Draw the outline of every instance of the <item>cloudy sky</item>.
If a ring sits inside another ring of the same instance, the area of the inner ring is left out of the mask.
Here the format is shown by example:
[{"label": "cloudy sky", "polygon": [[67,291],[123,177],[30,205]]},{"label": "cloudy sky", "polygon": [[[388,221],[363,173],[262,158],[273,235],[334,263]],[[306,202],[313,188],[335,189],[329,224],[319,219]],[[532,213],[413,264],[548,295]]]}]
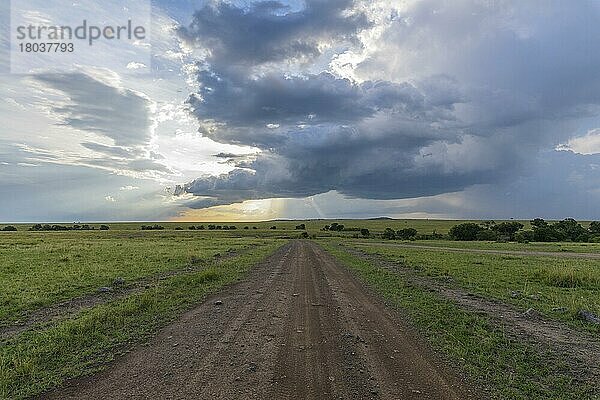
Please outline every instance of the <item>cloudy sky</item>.
[{"label": "cloudy sky", "polygon": [[[11,73],[7,53],[11,10],[0,8],[0,39],[5,53],[0,59],[0,221],[208,220],[254,220],[278,218],[359,218],[380,216],[426,218],[561,218],[600,219],[600,23],[600,1],[419,1],[327,0],[283,1],[157,0],[152,5],[150,52],[147,62],[114,43],[99,44],[91,57],[80,57],[76,71],[53,71],[40,62],[29,73]],[[108,21],[116,15],[143,9],[147,2],[106,0],[95,6],[48,7],[48,0],[26,0],[34,5],[28,17],[50,22],[69,13],[76,20],[88,14]]]}]

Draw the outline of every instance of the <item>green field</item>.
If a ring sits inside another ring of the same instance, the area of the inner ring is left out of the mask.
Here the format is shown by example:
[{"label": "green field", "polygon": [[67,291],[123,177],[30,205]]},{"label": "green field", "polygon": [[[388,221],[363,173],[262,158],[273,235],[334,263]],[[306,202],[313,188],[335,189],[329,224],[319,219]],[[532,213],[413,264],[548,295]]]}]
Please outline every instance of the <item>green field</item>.
[{"label": "green field", "polygon": [[[278,230],[289,231],[294,231],[297,225],[304,223],[308,231],[319,232],[325,225],[329,225],[334,222],[342,224],[347,228],[366,228],[375,233],[380,233],[388,227],[396,230],[409,227],[417,229],[419,233],[428,234],[435,232],[445,234],[455,225],[464,222],[482,222],[474,220],[450,220],[416,219],[365,219],[361,220],[317,219],[315,220],[279,220],[256,222],[149,222],[145,223],[139,222],[126,222],[104,223],[110,226],[111,230],[140,230],[141,225],[150,225],[159,224],[169,231],[178,228],[186,229],[192,225],[197,226],[202,224],[206,227],[210,224],[224,226],[236,226],[236,235],[251,235],[256,234],[256,230],[269,231],[271,226],[276,226]],[[34,224],[11,224],[21,230],[26,230]],[[530,229],[530,222],[526,220],[519,220],[525,225],[524,229]],[[102,223],[90,223],[89,225],[98,229]],[[585,228],[590,222],[580,221]],[[251,232],[245,232],[244,227],[248,227]],[[73,225],[66,223],[56,223],[60,225]],[[348,235],[353,232],[343,232]],[[497,224],[503,220],[496,220]]]},{"label": "green field", "polygon": [[24,332],[0,340],[0,399],[9,399],[26,397],[58,385],[65,379],[89,373],[99,368],[128,346],[147,337],[208,294],[242,277],[247,270],[285,242],[275,239],[209,237],[186,231],[146,231],[142,232],[120,231],[70,231],[66,232],[4,232],[0,237],[0,328],[25,321],[30,314],[70,299],[96,295],[100,287],[111,286],[116,278],[122,278],[125,283],[117,290],[124,295],[111,297],[107,295],[106,300],[77,312],[27,327]]},{"label": "green field", "polygon": [[[349,243],[354,247],[374,254],[378,254],[389,260],[412,269],[422,275],[434,278],[451,286],[459,287],[469,292],[511,304],[524,311],[530,308],[534,308],[547,318],[560,320],[573,327],[600,332],[600,326],[587,324],[580,320],[577,315],[579,310],[586,310],[600,316],[600,259],[571,259],[565,258],[533,255],[487,254],[467,252],[397,247],[391,246],[389,242],[367,244],[363,242]],[[465,249],[514,250],[529,249],[528,245],[499,243],[461,242],[443,242],[438,244],[450,247],[461,247]],[[534,246],[535,249],[556,250],[560,244],[551,246]],[[422,245],[430,244],[430,241],[422,241]]]},{"label": "green field", "polygon": [[[153,231],[140,230],[141,223],[109,223],[109,231],[27,231],[31,224],[18,225],[18,232],[0,232],[0,331],[22,324],[24,329],[0,339],[0,399],[24,398],[59,385],[66,379],[90,373],[104,366],[129,347],[146,339],[209,294],[243,277],[248,270],[290,239],[297,238],[305,231],[294,228],[306,223],[306,231],[390,302],[401,309],[432,344],[469,376],[501,395],[494,398],[593,398],[588,383],[576,384],[568,362],[542,346],[513,340],[488,317],[468,312],[452,301],[410,284],[399,274],[354,256],[346,250],[352,248],[374,254],[426,279],[513,307],[520,312],[532,307],[543,317],[584,333],[599,334],[600,326],[581,321],[577,312],[583,309],[600,316],[600,259],[586,259],[585,253],[600,253],[600,244],[580,243],[530,243],[460,242],[444,240],[410,241],[383,240],[376,235],[366,238],[353,238],[355,231],[334,232],[320,230],[324,225],[336,222],[351,228],[366,228],[377,235],[387,227],[398,229],[413,227],[421,233],[444,233],[458,221],[409,220],[314,220],[310,221],[272,221],[257,223],[214,223],[238,228],[230,230],[188,230],[189,225],[208,227],[209,223],[158,223],[166,229]],[[55,318],[31,322],[31,317],[71,300],[93,298],[97,301]],[[557,255],[475,253],[468,250],[552,252]],[[582,258],[568,258],[566,253],[580,253]],[[111,293],[99,293],[103,287],[111,287]],[[435,249],[396,246],[429,246]],[[117,277],[122,282],[114,288]]]}]

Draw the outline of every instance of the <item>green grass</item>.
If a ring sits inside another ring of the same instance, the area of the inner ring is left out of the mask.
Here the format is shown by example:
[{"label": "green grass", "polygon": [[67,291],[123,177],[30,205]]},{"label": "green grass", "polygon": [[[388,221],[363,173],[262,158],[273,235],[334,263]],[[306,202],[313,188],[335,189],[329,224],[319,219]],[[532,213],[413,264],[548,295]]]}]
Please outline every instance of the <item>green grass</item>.
[{"label": "green grass", "polygon": [[[294,231],[295,226],[304,223],[309,231],[318,232],[326,225],[336,222],[350,228],[367,228],[373,232],[381,234],[387,226],[396,230],[409,227],[417,229],[419,233],[448,233],[451,227],[457,224],[465,222],[482,222],[475,220],[445,220],[423,219],[314,219],[312,220],[279,220],[255,222],[109,222],[103,223],[110,226],[111,230],[140,230],[140,225],[151,225],[158,224],[169,230],[173,230],[178,227],[186,229],[191,225],[202,225],[206,227],[210,224],[219,225],[236,226],[235,234],[242,236],[257,234],[257,229],[261,234],[276,235],[284,231]],[[25,224],[11,224],[21,230],[27,230],[33,223]],[[527,230],[531,228],[528,220],[521,220]],[[589,225],[589,221],[579,221],[585,227]],[[351,236],[354,232],[344,232],[340,234]],[[93,223],[89,225],[99,228],[100,223]],[[274,233],[269,228],[276,225],[277,229]],[[65,223],[56,223],[60,225],[72,225]],[[321,234],[330,235],[329,231]],[[498,224],[502,220],[496,220]],[[248,226],[248,230],[242,229]]]},{"label": "green grass", "polygon": [[225,260],[221,263],[198,272],[173,276],[167,279],[158,281],[149,289],[81,312],[71,318],[41,329],[28,331],[0,345],[0,399],[17,399],[31,396],[58,385],[66,379],[94,372],[104,365],[129,344],[144,339],[169,322],[210,293],[241,278],[251,266],[271,253],[284,242],[272,240],[270,243],[253,249],[238,257]]},{"label": "green grass", "polygon": [[535,271],[535,275],[540,281],[552,286],[575,289],[579,288],[596,290],[600,290],[600,275],[599,271],[595,271],[588,269],[584,269],[577,266],[557,266],[553,267],[541,268]]},{"label": "green grass", "polygon": [[218,253],[222,254],[229,250],[240,250],[252,245],[264,243],[266,239],[244,238],[224,238],[203,236],[186,231],[95,232],[19,232],[0,235],[0,326],[19,320],[23,312],[33,310],[75,297],[95,292],[99,287],[110,286],[114,278],[121,277],[128,283],[171,270],[181,268],[193,261],[197,263],[210,260]]},{"label": "green grass", "polygon": [[[581,308],[600,316],[600,260],[571,259],[543,256],[524,256],[474,253],[385,246],[374,243],[367,245],[354,244],[354,246],[371,253],[379,254],[388,259],[414,269],[417,273],[442,280],[446,284],[461,287],[467,291],[511,304],[523,310],[532,307],[548,318],[562,321],[577,329],[583,329],[594,332],[600,332],[600,326],[584,323],[576,315]],[[568,312],[558,312],[553,310],[562,307],[568,308]],[[513,297],[511,292],[519,292],[521,296]]]},{"label": "green grass", "polygon": [[453,303],[425,289],[414,286],[403,280],[401,276],[390,271],[377,267],[366,261],[351,255],[333,241],[323,241],[323,246],[351,269],[358,277],[383,296],[388,302],[399,308],[436,349],[440,350],[449,359],[460,366],[479,386],[488,389],[484,398],[505,399],[592,399],[599,395],[597,388],[578,380],[561,358],[547,350],[532,347],[526,343],[511,339],[484,317],[463,310]]}]

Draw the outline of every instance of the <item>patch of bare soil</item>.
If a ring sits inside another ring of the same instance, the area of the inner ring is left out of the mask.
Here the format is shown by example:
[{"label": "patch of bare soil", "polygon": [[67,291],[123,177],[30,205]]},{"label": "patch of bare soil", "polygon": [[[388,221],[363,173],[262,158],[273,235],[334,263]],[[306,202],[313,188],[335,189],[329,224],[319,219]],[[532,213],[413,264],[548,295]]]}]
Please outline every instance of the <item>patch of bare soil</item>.
[{"label": "patch of bare soil", "polygon": [[583,379],[588,379],[595,383],[600,376],[600,342],[599,338],[587,333],[570,328],[563,323],[545,318],[535,311],[529,310],[525,312],[503,302],[476,295],[454,287],[450,287],[439,281],[420,275],[409,267],[387,260],[381,256],[345,246],[348,252],[356,256],[399,274],[410,283],[436,292],[443,297],[451,300],[466,310],[482,314],[501,325],[510,336],[522,340],[526,340],[534,344],[541,344],[561,354],[563,359],[569,361],[574,371],[581,375]]},{"label": "patch of bare soil", "polygon": [[252,270],[246,279],[211,296],[202,304],[163,330],[145,346],[141,346],[119,359],[103,372],[68,383],[65,387],[46,394],[42,398],[63,399],[297,399],[474,399],[473,390],[443,364],[403,321],[395,310],[390,310],[333,257],[310,241],[292,241]]}]

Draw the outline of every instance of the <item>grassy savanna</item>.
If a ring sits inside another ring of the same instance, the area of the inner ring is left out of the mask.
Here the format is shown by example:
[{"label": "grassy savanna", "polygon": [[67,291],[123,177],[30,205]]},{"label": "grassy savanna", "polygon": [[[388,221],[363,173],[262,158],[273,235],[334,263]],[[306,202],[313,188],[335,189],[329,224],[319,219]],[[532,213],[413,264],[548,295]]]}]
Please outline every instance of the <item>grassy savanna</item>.
[{"label": "grassy savanna", "polygon": [[126,286],[140,279],[178,268],[182,268],[191,263],[198,264],[212,260],[216,254],[223,254],[229,250],[240,250],[252,245],[264,243],[264,239],[249,239],[229,238],[225,240],[201,236],[185,231],[150,231],[126,233],[115,231],[83,232],[13,232],[0,235],[0,326],[19,320],[22,313],[97,291],[99,287],[110,286],[115,278],[123,278]]},{"label": "grassy savanna", "polygon": [[399,308],[408,319],[428,340],[433,346],[464,371],[487,392],[483,398],[506,399],[591,399],[599,395],[597,387],[581,381],[572,371],[561,356],[542,346],[534,346],[527,342],[512,338],[485,316],[462,309],[457,304],[422,287],[416,286],[405,280],[401,275],[380,267],[364,259],[351,255],[335,240],[321,242],[323,246],[353,271],[362,280],[386,299],[392,305]]},{"label": "grassy savanna", "polygon": [[[248,269],[272,252],[284,242],[275,240],[262,240],[248,250],[238,256],[207,264],[204,268],[170,276],[147,285],[144,290],[134,292],[125,298],[120,298],[83,310],[69,318],[28,330],[3,342],[0,348],[0,398],[24,398],[58,385],[65,379],[92,372],[111,360],[121,349],[146,337],[212,292],[241,278]],[[42,260],[54,251],[64,258],[87,249],[82,256],[82,266],[75,269],[74,275],[63,275],[60,268],[52,269],[49,261],[42,267],[55,272],[44,271],[45,279],[34,280],[31,268],[26,274],[32,278],[31,286],[37,285],[35,289],[27,289],[27,279],[21,279],[22,300],[15,303],[21,306],[30,305],[31,296],[45,289],[44,283],[55,288],[72,287],[53,297],[43,297],[48,304],[69,295],[82,294],[117,275],[135,279],[141,276],[180,267],[192,257],[210,258],[216,253],[253,244],[251,239],[236,244],[235,240],[222,241],[182,236],[160,233],[124,241],[118,237],[97,238],[98,233],[75,238],[71,236],[82,232],[70,233],[55,236],[44,234],[27,242],[19,238],[29,246],[36,247]],[[78,273],[85,275],[80,285],[71,285],[71,279]],[[2,278],[2,283],[10,288],[10,278]],[[11,299],[19,298],[18,293],[14,292]],[[12,305],[9,309],[13,312],[18,306]],[[28,263],[37,264],[34,257]],[[4,252],[2,262],[8,260]],[[129,252],[137,255],[128,258]],[[54,245],[44,246],[49,241]],[[114,246],[123,241],[122,246]]]},{"label": "grassy savanna", "polygon": [[[140,230],[141,225],[150,225],[159,224],[167,230],[173,230],[177,228],[186,229],[190,226],[197,226],[202,225],[206,228],[209,224],[224,226],[236,226],[235,235],[255,235],[257,230],[277,235],[277,232],[269,232],[272,226],[276,226],[277,230],[288,231],[294,231],[297,225],[304,223],[308,231],[320,231],[325,225],[329,225],[334,222],[341,224],[348,228],[366,228],[375,233],[381,233],[388,227],[396,230],[409,227],[417,229],[419,233],[428,234],[435,232],[442,234],[447,234],[451,227],[460,223],[469,222],[478,223],[482,221],[470,220],[446,220],[424,219],[353,219],[349,220],[339,219],[282,220],[278,220],[254,222],[139,222],[122,222],[92,223],[88,224],[98,229],[103,224],[109,225],[112,230]],[[13,224],[19,231],[29,229],[33,224]],[[524,229],[531,229],[530,220],[518,220],[524,225]],[[585,227],[589,226],[589,222],[579,221]],[[343,232],[343,233],[351,236],[352,232]],[[322,234],[331,234],[334,232],[322,232]],[[73,225],[65,223],[57,223],[61,225]],[[496,220],[497,224],[503,220]],[[248,230],[243,229],[248,226]]]},{"label": "grassy savanna", "polygon": [[[375,243],[367,245],[355,244],[357,248],[379,255],[412,269],[421,274],[442,280],[448,284],[458,286],[470,292],[512,304],[523,310],[533,308],[547,317],[563,321],[574,327],[600,332],[600,327],[583,322],[577,316],[578,311],[583,309],[600,316],[600,260],[574,259],[546,256],[532,256],[470,253],[428,249],[394,247],[387,245],[379,245]],[[468,247],[463,241],[462,246]],[[476,247],[480,243],[473,243]]]},{"label": "grassy savanna", "polygon": [[[485,250],[514,251],[556,252],[575,253],[596,253],[600,254],[600,243],[585,243],[563,242],[533,242],[527,243],[505,242],[481,241],[467,241],[469,242],[446,240],[415,240],[413,241],[398,241],[388,242],[391,244],[396,243],[412,245],[457,248]],[[360,242],[366,242],[363,238]]]}]

